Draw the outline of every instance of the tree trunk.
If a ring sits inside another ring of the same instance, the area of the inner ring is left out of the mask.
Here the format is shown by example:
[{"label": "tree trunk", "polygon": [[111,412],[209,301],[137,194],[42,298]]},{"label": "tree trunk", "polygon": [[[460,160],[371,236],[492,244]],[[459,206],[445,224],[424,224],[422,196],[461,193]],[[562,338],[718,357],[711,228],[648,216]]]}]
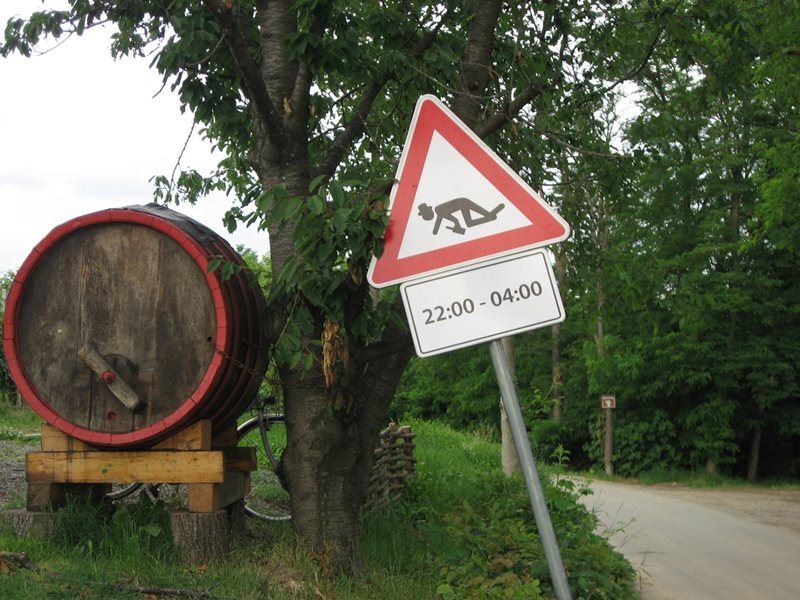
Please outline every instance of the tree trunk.
[{"label": "tree trunk", "polygon": [[750,482],[755,482],[757,478],[762,434],[762,429],[761,425],[757,425],[753,433],[751,440],[748,464],[747,479]]},{"label": "tree trunk", "polygon": [[[604,315],[605,295],[605,289],[603,283],[603,267],[601,263],[597,270],[597,328],[596,339],[598,358],[602,361],[605,357],[604,335],[605,331]],[[614,475],[613,458],[613,418],[612,409],[604,409],[605,415],[604,438],[604,470],[607,475]],[[609,227],[606,222],[600,228],[600,239],[601,261],[603,260],[608,250]],[[606,377],[603,375],[599,378],[601,385],[605,386]],[[605,220],[605,210],[602,219]],[[607,393],[604,386],[603,393]]]},{"label": "tree trunk", "polygon": [[170,526],[175,547],[183,554],[185,559],[193,563],[199,564],[221,559],[229,552],[231,533],[228,514],[223,508],[211,513],[195,513],[183,511],[170,512]]},{"label": "tree trunk", "polygon": [[603,410],[605,414],[604,437],[604,470],[607,475],[614,475],[613,458],[613,409],[607,408]]},{"label": "tree trunk", "polygon": [[[501,458],[503,471],[507,478],[520,471],[519,459],[509,423],[501,396],[500,403],[501,447]],[[512,378],[516,382],[515,364],[513,338],[507,337],[502,339],[502,341],[508,360],[509,368]]]},{"label": "tree trunk", "polygon": [[[552,387],[551,397],[552,399],[552,416],[554,420],[560,422],[562,418],[563,398],[563,377],[561,361],[561,323],[557,323],[552,326],[551,355]],[[557,282],[563,286],[566,272],[565,257],[563,253],[560,249],[554,249],[553,252],[555,259],[555,274]]]},{"label": "tree trunk", "polygon": [[283,457],[283,466],[286,472],[295,531],[308,547],[322,555],[334,565],[348,572],[357,571],[361,560],[359,528],[360,511],[374,459],[374,450],[396,387],[410,357],[409,351],[386,356],[361,367],[352,364],[352,371],[363,373],[345,393],[352,394],[352,413],[338,413],[332,409],[332,400],[321,371],[316,368],[304,377],[293,370],[280,373],[285,396],[287,447]]},{"label": "tree trunk", "polygon": [[[287,444],[281,463],[290,496],[294,529],[307,547],[330,559],[331,563],[349,573],[358,568],[361,556],[358,536],[360,508],[374,459],[374,449],[387,415],[389,405],[409,358],[412,348],[407,332],[392,337],[406,341],[392,351],[370,362],[365,348],[350,347],[351,362],[337,373],[338,380],[328,385],[321,367],[315,364],[308,374],[282,366],[280,374],[285,403]],[[260,68],[263,82],[273,103],[274,113],[262,107],[270,102],[250,90],[253,118],[254,164],[264,190],[280,184],[285,185],[290,197],[306,197],[310,178],[308,151],[308,122],[311,73],[289,55],[284,40],[298,28],[290,0],[258,3],[257,18],[260,34]],[[501,5],[497,0],[480,0],[475,10],[459,71],[459,84],[453,108],[455,113],[470,126],[474,126],[489,78],[494,31]],[[270,246],[273,272],[279,274],[294,252],[293,223],[269,225]],[[239,52],[240,70],[247,76],[248,53]],[[324,315],[316,315],[314,336],[322,333]],[[368,89],[373,101],[383,85],[375,82]],[[356,125],[351,133],[358,137],[364,114],[353,121]],[[280,330],[287,314],[275,316],[275,324]],[[338,161],[334,160],[327,175],[333,175]],[[362,289],[352,291],[354,295],[367,291]]]},{"label": "tree trunk", "polygon": [[717,466],[718,468],[717,462],[715,459],[708,457],[705,464],[705,469],[708,474],[713,475],[717,474]]},{"label": "tree trunk", "polygon": [[[349,367],[332,388],[328,388],[322,368],[316,364],[309,373],[303,374],[301,369],[281,368],[280,373],[286,412],[287,447],[281,460],[291,502],[292,521],[295,531],[305,545],[345,572],[357,571],[361,561],[359,526],[360,510],[366,489],[380,430],[384,426],[389,404],[410,356],[410,348],[381,358],[377,365],[352,359]],[[302,196],[307,189],[307,173],[303,162],[283,166],[278,174],[270,167],[273,176],[262,179],[265,189],[277,183],[285,183],[291,196]],[[269,230],[274,273],[279,273],[294,250],[290,227],[279,227]],[[337,394],[346,397],[345,408],[334,410]],[[320,334],[323,324],[320,316],[314,331]],[[353,356],[363,349],[349,348]]]},{"label": "tree trunk", "polygon": [[560,322],[552,326],[551,335],[551,359],[552,381],[552,390],[551,394],[552,402],[552,418],[556,421],[561,421],[562,417],[562,409],[563,393],[562,391],[563,383],[561,371],[560,350],[560,339],[561,329]]}]

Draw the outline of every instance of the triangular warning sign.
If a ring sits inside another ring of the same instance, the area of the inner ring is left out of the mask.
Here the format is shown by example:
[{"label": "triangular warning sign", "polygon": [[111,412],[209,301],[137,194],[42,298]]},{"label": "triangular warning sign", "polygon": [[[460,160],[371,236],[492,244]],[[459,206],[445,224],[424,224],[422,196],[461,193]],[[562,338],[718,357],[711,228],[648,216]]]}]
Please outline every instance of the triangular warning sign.
[{"label": "triangular warning sign", "polygon": [[380,258],[373,258],[367,279],[375,287],[384,287],[421,276],[499,256],[564,240],[569,236],[569,226],[550,206],[443,104],[435,96],[425,95],[418,100],[403,150],[390,200],[390,220],[384,239],[384,252]]}]

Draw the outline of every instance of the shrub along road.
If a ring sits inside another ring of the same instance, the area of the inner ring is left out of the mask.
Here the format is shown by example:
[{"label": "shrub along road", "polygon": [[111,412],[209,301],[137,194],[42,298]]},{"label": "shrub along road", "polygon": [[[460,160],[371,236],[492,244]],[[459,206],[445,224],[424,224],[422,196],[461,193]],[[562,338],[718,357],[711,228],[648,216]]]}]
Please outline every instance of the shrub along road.
[{"label": "shrub along road", "polygon": [[594,481],[590,485],[595,494],[582,500],[590,508],[596,508],[599,519],[611,534],[610,539],[640,573],[643,598],[657,600],[704,600],[708,599],[745,600],[768,598],[775,600],[800,598],[800,580],[797,570],[800,559],[800,490],[734,489],[697,489],[669,486],[650,486]]}]

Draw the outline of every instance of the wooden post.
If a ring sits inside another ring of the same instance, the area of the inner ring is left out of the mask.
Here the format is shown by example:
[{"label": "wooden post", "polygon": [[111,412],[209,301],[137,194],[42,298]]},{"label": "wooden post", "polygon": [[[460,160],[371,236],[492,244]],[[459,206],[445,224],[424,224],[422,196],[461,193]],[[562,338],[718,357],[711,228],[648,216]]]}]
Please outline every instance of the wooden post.
[{"label": "wooden post", "polygon": [[601,407],[605,414],[604,441],[604,470],[607,475],[614,475],[613,462],[613,411],[616,405],[615,400],[615,396],[611,395],[601,395]]}]

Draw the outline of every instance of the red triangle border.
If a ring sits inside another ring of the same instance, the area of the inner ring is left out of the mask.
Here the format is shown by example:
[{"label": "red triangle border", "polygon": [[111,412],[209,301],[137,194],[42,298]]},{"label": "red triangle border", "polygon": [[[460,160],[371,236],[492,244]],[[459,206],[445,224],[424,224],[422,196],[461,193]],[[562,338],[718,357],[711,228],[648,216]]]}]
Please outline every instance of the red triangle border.
[{"label": "red triangle border", "polygon": [[[384,252],[380,258],[373,258],[368,274],[368,281],[375,287],[384,287],[437,272],[495,257],[564,240],[569,236],[569,226],[549,205],[445,106],[435,96],[425,95],[418,100],[396,176],[398,182],[393,188],[390,200],[390,219],[384,239]],[[415,196],[435,130],[449,143],[504,196],[531,221],[531,225],[403,258],[398,258],[400,247],[410,218]]]}]

